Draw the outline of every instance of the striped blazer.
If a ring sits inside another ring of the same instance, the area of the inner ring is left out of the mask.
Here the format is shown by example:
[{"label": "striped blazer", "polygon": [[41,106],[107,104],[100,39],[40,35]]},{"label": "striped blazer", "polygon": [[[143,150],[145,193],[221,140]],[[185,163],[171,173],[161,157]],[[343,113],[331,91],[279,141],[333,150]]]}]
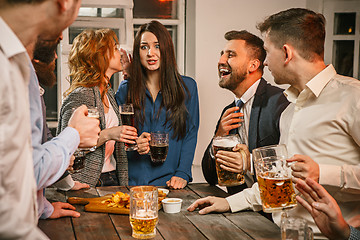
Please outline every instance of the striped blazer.
[{"label": "striped blazer", "polygon": [[[58,123],[57,134],[58,134],[68,126],[68,122],[72,114],[72,110],[84,104],[88,107],[97,107],[99,112],[100,127],[102,131],[106,126],[104,109],[99,89],[96,85],[95,87],[90,88],[80,87],[71,92],[63,101],[60,112],[59,125]],[[92,187],[95,187],[100,177],[104,162],[105,156],[105,143],[93,152],[86,154],[85,168],[78,173],[71,174],[73,179],[88,184]],[[128,166],[127,155],[122,142],[116,142],[113,155],[116,161],[116,173],[119,180],[119,184],[123,186],[128,185]],[[114,91],[110,88],[107,93],[107,96],[119,120],[119,125],[122,125],[118,106],[114,97]]]}]

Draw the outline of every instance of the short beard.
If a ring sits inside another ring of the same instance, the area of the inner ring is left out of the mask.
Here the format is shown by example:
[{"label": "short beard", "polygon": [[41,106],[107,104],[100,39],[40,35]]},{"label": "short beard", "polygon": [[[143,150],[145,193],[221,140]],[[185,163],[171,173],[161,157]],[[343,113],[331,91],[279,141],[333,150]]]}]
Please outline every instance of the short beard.
[{"label": "short beard", "polygon": [[36,42],[34,50],[34,54],[33,59],[35,59],[47,64],[49,64],[54,60],[56,56],[56,52],[57,46],[60,40],[61,39],[59,39],[52,41],[45,41],[38,38],[37,42]]},{"label": "short beard", "polygon": [[240,83],[246,79],[247,75],[248,74],[244,71],[243,71],[239,73],[235,73],[233,72],[230,74],[230,78],[226,80],[220,78],[219,85],[222,88],[229,89],[227,90],[233,91],[238,87]]},{"label": "short beard", "polygon": [[54,72],[55,64],[55,60],[49,64],[46,64],[42,62],[36,61],[33,60],[32,62],[36,72],[37,78],[38,76],[39,83],[43,86],[49,87],[53,87],[57,81],[56,76]]}]

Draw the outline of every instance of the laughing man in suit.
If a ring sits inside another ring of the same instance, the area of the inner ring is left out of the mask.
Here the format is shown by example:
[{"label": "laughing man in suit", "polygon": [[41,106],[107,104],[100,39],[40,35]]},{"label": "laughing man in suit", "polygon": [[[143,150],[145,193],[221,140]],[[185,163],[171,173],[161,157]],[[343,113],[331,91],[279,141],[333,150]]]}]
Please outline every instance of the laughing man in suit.
[{"label": "laughing man in suit", "polygon": [[[248,149],[250,152],[255,148],[279,143],[279,119],[282,112],[288,104],[288,102],[283,94],[283,90],[267,83],[262,77],[266,53],[263,47],[263,41],[258,37],[244,30],[242,31],[230,31],[225,34],[225,39],[228,41],[221,52],[221,56],[218,63],[219,81],[219,86],[229,90],[234,93],[235,97],[234,101],[223,109],[215,131],[215,136],[223,136],[234,133],[238,134],[238,129],[241,124],[240,116],[244,115],[245,131]],[[250,174],[253,170],[249,157],[245,160],[242,159],[240,152],[223,152],[218,152],[216,156],[224,169],[234,172],[241,172],[245,165],[248,172],[245,176],[246,181],[243,185],[232,187],[228,187],[228,192],[232,194],[239,192],[253,184],[256,179]],[[213,185],[217,184],[217,179],[215,163],[215,159],[211,151],[211,141],[204,154],[202,161],[202,168],[205,179],[208,183]],[[240,99],[242,103],[239,110],[238,104]]]}]

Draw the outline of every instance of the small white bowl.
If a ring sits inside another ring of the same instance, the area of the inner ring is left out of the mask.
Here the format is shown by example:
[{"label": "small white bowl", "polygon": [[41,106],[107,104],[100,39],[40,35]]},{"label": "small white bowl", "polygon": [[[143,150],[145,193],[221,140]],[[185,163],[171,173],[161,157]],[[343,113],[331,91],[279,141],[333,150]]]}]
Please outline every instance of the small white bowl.
[{"label": "small white bowl", "polygon": [[162,200],[163,208],[166,213],[176,213],[180,212],[182,203],[182,199],[178,198],[166,198]]}]

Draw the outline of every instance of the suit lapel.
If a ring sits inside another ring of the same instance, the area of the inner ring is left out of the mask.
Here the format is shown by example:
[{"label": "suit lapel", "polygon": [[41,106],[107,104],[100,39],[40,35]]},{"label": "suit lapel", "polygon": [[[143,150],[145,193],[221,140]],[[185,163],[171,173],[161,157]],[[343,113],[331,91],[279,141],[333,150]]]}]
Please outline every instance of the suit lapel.
[{"label": "suit lapel", "polygon": [[250,117],[249,128],[249,133],[248,137],[249,149],[250,153],[257,145],[257,141],[258,135],[257,137],[259,123],[260,111],[263,99],[263,95],[265,92],[266,81],[262,78],[259,84],[255,94],[254,100],[252,106]]}]

